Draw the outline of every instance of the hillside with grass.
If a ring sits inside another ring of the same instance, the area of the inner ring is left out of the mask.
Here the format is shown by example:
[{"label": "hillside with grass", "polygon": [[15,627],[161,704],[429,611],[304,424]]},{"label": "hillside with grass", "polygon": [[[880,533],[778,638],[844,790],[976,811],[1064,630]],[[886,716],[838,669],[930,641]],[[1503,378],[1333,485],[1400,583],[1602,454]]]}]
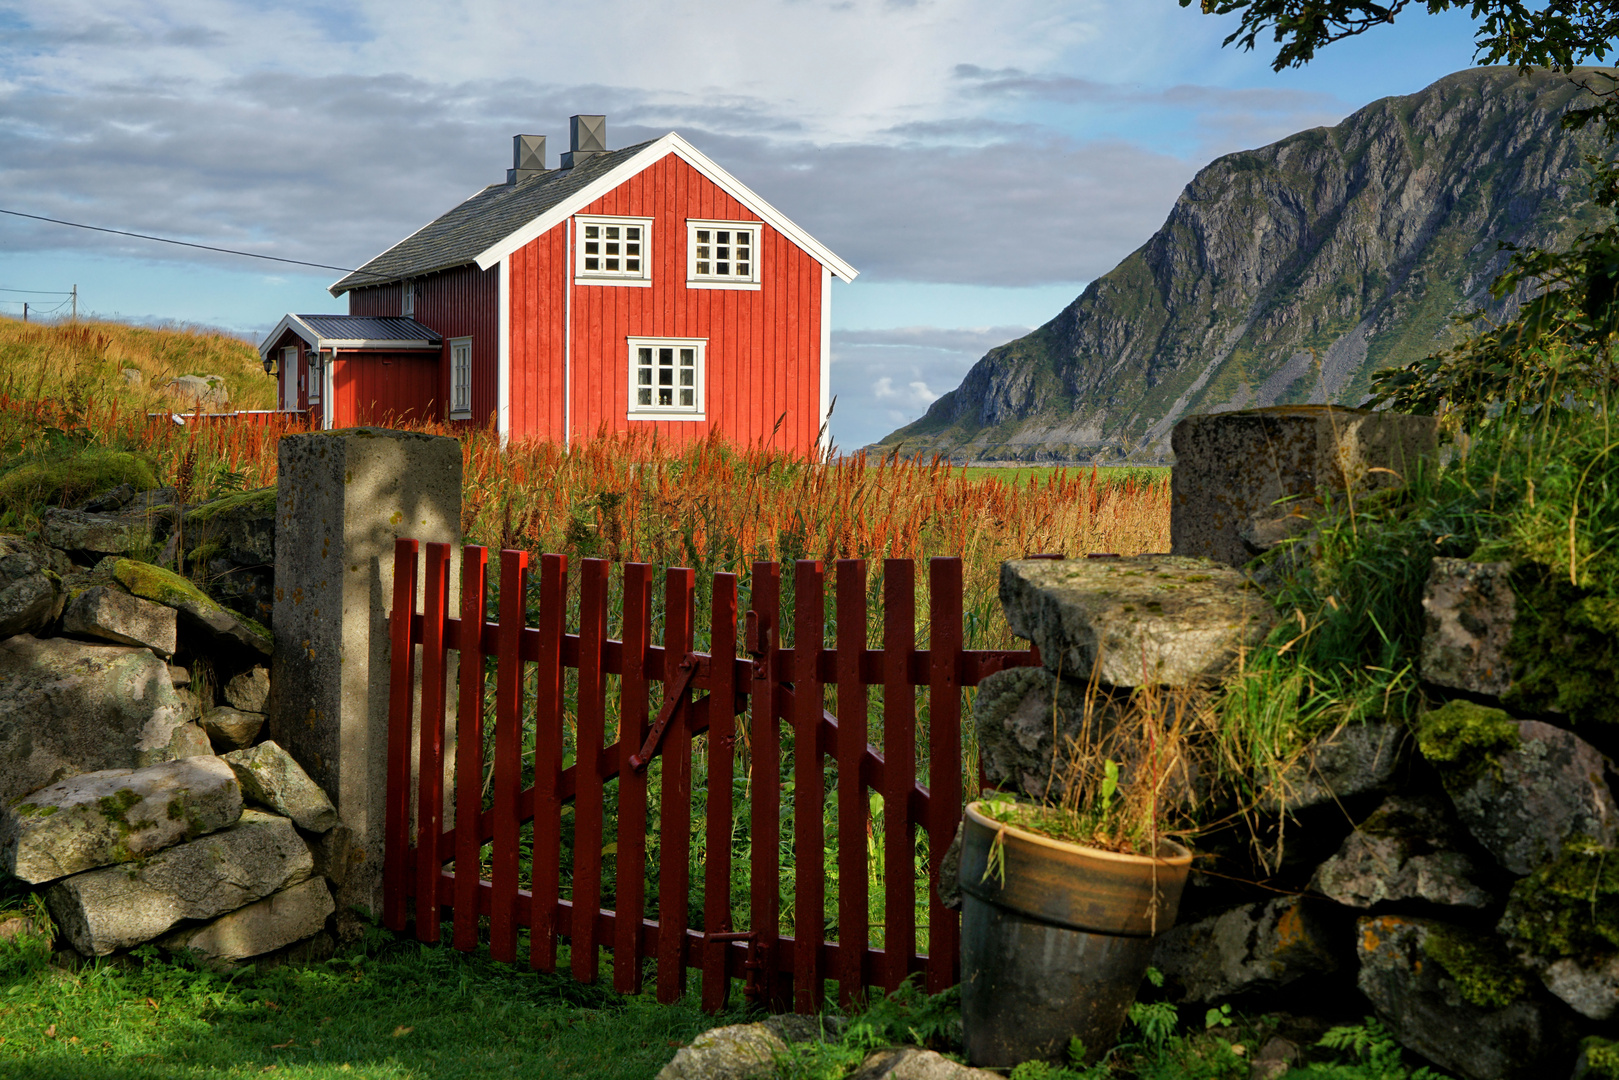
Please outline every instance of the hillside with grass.
[{"label": "hillside with grass", "polygon": [[15,399],[62,399],[72,393],[94,395],[103,401],[117,401],[129,411],[164,411],[185,406],[164,390],[173,379],[187,375],[222,378],[233,409],[274,409],[276,382],[264,372],[256,347],[245,340],[211,329],[164,329],[101,321],[30,323],[0,316],[0,391]]},{"label": "hillside with grass", "polygon": [[1511,68],[1480,68],[1451,75],[1417,94],[1375,101],[1334,127],[1308,130],[1266,147],[1220,157],[1192,179],[1159,232],[1043,327],[982,357],[958,388],[935,401],[924,417],[882,439],[879,449],[980,461],[1167,459],[1169,430],[1182,415],[1307,401],[1357,404],[1366,398],[1374,371],[1417,360],[1467,335],[1451,318],[1481,307],[1500,317],[1516,309],[1521,292],[1495,303],[1487,290],[1508,259],[1500,243],[1558,248],[1607,217],[1589,201],[1590,155],[1602,147],[1595,131],[1571,133],[1559,127],[1563,112],[1594,100],[1568,76],[1539,72],[1525,79]]}]

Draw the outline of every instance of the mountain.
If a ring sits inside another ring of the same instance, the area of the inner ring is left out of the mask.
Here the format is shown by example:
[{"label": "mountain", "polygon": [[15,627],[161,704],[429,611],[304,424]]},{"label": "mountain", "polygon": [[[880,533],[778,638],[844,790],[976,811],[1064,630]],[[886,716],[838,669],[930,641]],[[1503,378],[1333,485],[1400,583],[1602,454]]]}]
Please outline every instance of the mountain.
[{"label": "mountain", "polygon": [[983,356],[957,389],[936,400],[922,418],[882,439],[872,450],[945,455],[956,460],[1167,460],[1169,429],[1184,414],[1299,402],[1361,403],[1374,370],[1419,358],[1445,345],[1456,331],[1450,317],[1482,305],[1499,314],[1516,306],[1519,297],[1492,306],[1487,287],[1507,262],[1497,242],[1557,247],[1598,222],[1599,210],[1589,201],[1587,156],[1602,149],[1595,132],[1564,133],[1558,119],[1569,107],[1594,100],[1565,76],[1484,67],[1454,74],[1413,95],[1378,100],[1331,128],[1311,128],[1266,147],[1221,157],[1197,173],[1155,235],[1042,327]]}]

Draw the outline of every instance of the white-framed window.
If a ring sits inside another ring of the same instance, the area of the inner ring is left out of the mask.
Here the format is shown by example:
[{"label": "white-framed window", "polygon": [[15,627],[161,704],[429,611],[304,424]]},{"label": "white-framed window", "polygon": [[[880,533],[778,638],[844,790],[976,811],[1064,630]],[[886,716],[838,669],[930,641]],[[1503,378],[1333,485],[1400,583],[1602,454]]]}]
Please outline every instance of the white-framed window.
[{"label": "white-framed window", "polygon": [[575,265],[575,281],[582,284],[614,284],[651,286],[650,256],[652,219],[646,218],[580,216],[575,219],[576,246]]},{"label": "white-framed window", "polygon": [[705,399],[705,365],[706,339],[632,338],[628,339],[629,367],[629,397],[628,418],[633,419],[672,419],[701,420],[706,418]]},{"label": "white-framed window", "polygon": [[405,279],[401,284],[401,317],[413,317],[414,313],[415,285],[410,279]]},{"label": "white-framed window", "polygon": [[760,280],[759,265],[760,227],[757,223],[715,221],[687,219],[687,286],[697,288],[758,289]]},{"label": "white-framed window", "polygon": [[308,402],[312,405],[320,403],[323,377],[321,355],[319,351],[312,349],[308,353],[308,391],[307,396]]},{"label": "white-framed window", "polygon": [[472,338],[468,337],[450,340],[450,370],[451,378],[450,401],[450,419],[467,419],[471,417]]},{"label": "white-framed window", "polygon": [[280,368],[280,407],[284,410],[296,410],[298,349],[295,345],[282,348]]}]

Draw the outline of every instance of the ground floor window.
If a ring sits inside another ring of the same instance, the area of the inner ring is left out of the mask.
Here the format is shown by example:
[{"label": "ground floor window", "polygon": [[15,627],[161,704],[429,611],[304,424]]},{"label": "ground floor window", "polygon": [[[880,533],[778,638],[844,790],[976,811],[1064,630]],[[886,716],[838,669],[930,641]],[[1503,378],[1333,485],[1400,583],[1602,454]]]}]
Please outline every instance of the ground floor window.
[{"label": "ground floor window", "polygon": [[311,349],[308,353],[308,379],[307,400],[312,405],[321,403],[321,396],[323,371],[322,373],[321,355],[317,350]]},{"label": "ground floor window", "polygon": [[471,417],[471,385],[472,349],[471,338],[458,338],[450,341],[451,373],[450,419],[467,419]]},{"label": "ground floor window", "polygon": [[704,364],[706,339],[660,339],[630,338],[629,343],[629,365],[630,387],[628,414],[632,418],[703,419],[705,414],[704,395]]}]

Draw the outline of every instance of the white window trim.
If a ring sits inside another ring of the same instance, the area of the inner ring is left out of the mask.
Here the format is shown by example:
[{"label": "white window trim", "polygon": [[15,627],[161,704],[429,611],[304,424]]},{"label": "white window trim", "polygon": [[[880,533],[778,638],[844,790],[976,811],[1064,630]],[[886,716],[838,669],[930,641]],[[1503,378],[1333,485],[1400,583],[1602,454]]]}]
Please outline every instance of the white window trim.
[{"label": "white window trim", "polygon": [[307,352],[308,374],[307,399],[310,406],[321,404],[323,399],[325,365],[322,361],[322,355],[318,350],[312,349]]},{"label": "white window trim", "polygon": [[[651,287],[653,218],[593,215],[578,215],[574,220],[574,285],[602,285],[640,287]],[[641,259],[642,267],[639,276],[622,272],[588,271],[584,269],[585,226],[594,224],[642,226],[643,230]]]},{"label": "white window trim", "polygon": [[[453,420],[471,419],[472,415],[471,397],[472,393],[472,337],[461,337],[450,339],[449,343],[451,385],[450,390],[450,404],[449,418]],[[455,400],[456,386],[455,358],[457,349],[464,345],[467,353],[467,397],[464,404],[458,405]]]},{"label": "white window trim", "polygon": [[[706,421],[706,338],[627,337],[626,358],[628,367],[627,420]],[[697,351],[696,362],[695,411],[676,406],[638,406],[634,400],[636,392],[636,350],[642,346],[695,347]]]},{"label": "white window trim", "polygon": [[414,310],[415,288],[413,281],[407,278],[401,282],[401,317],[414,318]]},{"label": "white window trim", "polygon": [[[686,242],[686,287],[690,289],[706,289],[748,291],[761,291],[761,261],[764,223],[755,221],[731,221],[696,219],[687,219]],[[696,272],[696,231],[700,228],[742,230],[750,231],[753,235],[752,244],[751,276],[747,278],[736,277],[726,278],[711,277],[698,279]]]}]

